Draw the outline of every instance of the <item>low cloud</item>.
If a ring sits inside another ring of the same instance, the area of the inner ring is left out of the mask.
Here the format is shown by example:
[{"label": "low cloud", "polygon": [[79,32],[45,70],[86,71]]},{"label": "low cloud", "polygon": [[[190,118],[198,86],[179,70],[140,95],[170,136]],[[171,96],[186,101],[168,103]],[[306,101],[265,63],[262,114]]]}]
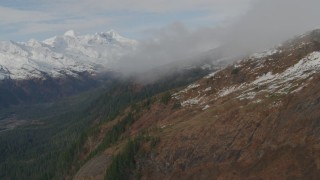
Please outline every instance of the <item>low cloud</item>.
[{"label": "low cloud", "polygon": [[142,40],[137,48],[137,50],[119,60],[119,69],[126,73],[132,73],[150,70],[151,69],[157,67],[163,66],[169,64],[184,61],[190,61],[195,60],[201,55],[219,45],[217,39],[219,39],[218,35],[219,29],[209,28],[203,28],[195,30],[190,30],[184,25],[180,23],[174,23],[165,28],[154,30],[150,30],[148,33],[151,37],[144,40]]},{"label": "low cloud", "polygon": [[259,1],[253,1],[251,9],[231,25],[220,28],[202,28],[191,31],[182,24],[176,23],[162,29],[153,31],[152,38],[143,41],[136,52],[125,57],[120,61],[121,69],[126,72],[139,72],[159,66],[181,61],[199,60],[202,54],[220,45],[223,50],[224,57],[239,57],[274,47],[280,43],[293,37],[311,30],[320,27],[320,20],[319,22],[320,13],[319,9],[320,5],[320,0],[261,0]]},{"label": "low cloud", "polygon": [[226,54],[241,55],[263,50],[274,46],[297,35],[305,33],[313,29],[320,27],[320,20],[319,22],[320,13],[319,9],[320,5],[320,1],[318,0],[262,0],[255,2],[251,9],[233,25],[227,29],[227,35],[225,38],[224,42],[227,46]]}]

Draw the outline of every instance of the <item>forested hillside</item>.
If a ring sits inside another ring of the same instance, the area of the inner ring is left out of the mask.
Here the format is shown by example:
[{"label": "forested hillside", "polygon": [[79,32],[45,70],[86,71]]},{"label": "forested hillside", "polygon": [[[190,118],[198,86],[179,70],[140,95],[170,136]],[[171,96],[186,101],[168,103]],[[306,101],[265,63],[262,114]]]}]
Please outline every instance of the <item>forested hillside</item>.
[{"label": "forested hillside", "polygon": [[78,161],[81,156],[82,148],[88,137],[96,133],[101,123],[109,121],[118,116],[121,111],[139,101],[151,97],[156,94],[172,88],[185,85],[203,76],[207,72],[201,69],[192,69],[182,72],[180,72],[148,84],[143,84],[133,78],[121,78],[112,82],[105,87],[96,89],[71,97],[62,99],[57,102],[39,104],[23,106],[12,106],[1,110],[1,118],[0,122],[7,122],[14,124],[18,122],[23,122],[12,129],[4,124],[0,133],[0,179],[60,179],[63,177],[71,177],[75,172],[83,163]]}]

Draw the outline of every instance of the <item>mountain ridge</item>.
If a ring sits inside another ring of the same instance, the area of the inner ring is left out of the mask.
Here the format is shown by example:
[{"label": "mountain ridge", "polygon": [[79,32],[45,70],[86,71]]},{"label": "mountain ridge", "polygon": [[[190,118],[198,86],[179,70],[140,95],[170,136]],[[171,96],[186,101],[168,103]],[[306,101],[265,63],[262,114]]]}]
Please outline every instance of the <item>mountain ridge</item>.
[{"label": "mountain ridge", "polygon": [[[152,141],[145,140],[139,144],[139,150],[132,155],[134,160],[125,172],[128,179],[133,179],[137,174],[140,179],[266,179],[317,179],[320,175],[319,118],[320,96],[319,92],[320,66],[320,30],[315,30],[307,34],[286,42],[272,50],[246,57],[239,61],[207,76],[183,88],[174,89],[166,93],[160,94],[126,109],[120,116],[109,122],[102,124],[98,137],[111,138],[108,134],[106,128],[117,127],[115,123],[122,122],[121,118],[126,115],[136,117],[124,129],[118,141],[112,144],[102,152],[95,156],[81,167],[73,179],[103,179],[107,177],[123,177],[122,162],[127,159],[120,159],[127,156],[125,143],[130,144],[130,139],[143,137]],[[84,149],[93,149],[99,146],[102,140],[89,137]]]},{"label": "mountain ridge", "polygon": [[138,42],[135,40],[125,38],[115,31],[111,30],[107,32],[97,33],[93,35],[87,35],[79,36],[72,29],[61,36],[57,36],[41,41],[43,42],[32,39],[27,42],[22,42],[6,41],[0,42],[0,80],[5,79],[24,80],[22,79],[44,78],[41,73],[43,72],[54,78],[68,75],[76,77],[78,72],[79,73],[87,72],[93,75],[98,73],[103,70],[111,69],[112,67],[121,56],[133,50],[136,46]]}]

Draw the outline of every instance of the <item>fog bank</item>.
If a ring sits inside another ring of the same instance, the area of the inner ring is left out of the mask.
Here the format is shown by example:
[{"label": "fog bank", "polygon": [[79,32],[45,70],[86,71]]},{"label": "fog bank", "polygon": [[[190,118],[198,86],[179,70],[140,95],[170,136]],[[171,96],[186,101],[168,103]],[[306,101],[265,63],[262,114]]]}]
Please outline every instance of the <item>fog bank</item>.
[{"label": "fog bank", "polygon": [[302,34],[315,28],[320,27],[320,13],[319,9],[320,5],[320,0],[257,0],[253,2],[250,10],[236,20],[230,25],[222,27],[218,27],[214,25],[208,25],[208,28],[202,28],[194,30],[189,29],[181,23],[174,23],[165,28],[149,31],[150,37],[141,41],[136,51],[124,57],[120,60],[119,69],[128,74],[147,71],[153,68],[176,62],[190,61],[191,60],[196,61],[205,53],[219,46],[222,47],[224,56],[242,56],[273,47],[280,43],[297,35]]}]

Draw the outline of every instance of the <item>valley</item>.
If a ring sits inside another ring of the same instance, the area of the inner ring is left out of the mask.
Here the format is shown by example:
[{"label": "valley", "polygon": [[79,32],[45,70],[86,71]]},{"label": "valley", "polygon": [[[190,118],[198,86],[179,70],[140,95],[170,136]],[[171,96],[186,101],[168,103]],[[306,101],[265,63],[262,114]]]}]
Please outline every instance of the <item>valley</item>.
[{"label": "valley", "polygon": [[[56,178],[66,177],[73,174],[83,162],[79,163],[79,158],[82,146],[88,136],[95,134],[102,123],[110,120],[117,116],[121,111],[133,103],[163,91],[189,83],[203,76],[206,72],[195,69],[191,69],[167,77],[150,84],[139,84],[139,80],[129,79],[114,79],[109,83],[104,86],[87,91],[73,96],[62,98],[56,101],[42,102],[30,104],[23,104],[2,108],[0,113],[3,120],[6,130],[1,132],[0,139],[1,149],[0,178],[4,178],[12,177],[15,179],[23,179],[27,177],[31,179]],[[9,119],[11,128],[7,129]]]}]

